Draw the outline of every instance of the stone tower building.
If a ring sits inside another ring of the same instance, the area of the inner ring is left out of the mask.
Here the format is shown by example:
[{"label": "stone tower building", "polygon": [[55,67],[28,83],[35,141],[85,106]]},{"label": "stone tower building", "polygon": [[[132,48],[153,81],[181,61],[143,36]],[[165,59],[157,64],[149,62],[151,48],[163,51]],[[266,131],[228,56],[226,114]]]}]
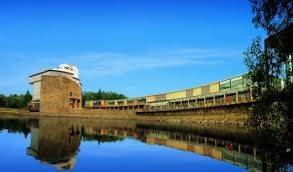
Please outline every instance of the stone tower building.
[{"label": "stone tower building", "polygon": [[33,98],[31,103],[29,103],[28,108],[31,111],[37,111],[47,113],[68,113],[75,112],[81,109],[82,99],[82,93],[80,80],[78,78],[78,69],[74,66],[63,64],[58,67],[59,68],[46,70],[29,76],[29,80],[32,87],[32,92]]}]

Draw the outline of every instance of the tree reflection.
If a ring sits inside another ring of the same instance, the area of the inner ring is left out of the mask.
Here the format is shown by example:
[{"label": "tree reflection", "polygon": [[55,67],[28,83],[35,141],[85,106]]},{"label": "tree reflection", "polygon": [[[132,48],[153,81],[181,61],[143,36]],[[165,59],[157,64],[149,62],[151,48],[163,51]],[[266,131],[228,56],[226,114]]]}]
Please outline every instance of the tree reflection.
[{"label": "tree reflection", "polygon": [[258,148],[258,154],[261,159],[263,163],[263,171],[288,171],[292,170],[293,158],[292,149],[293,151],[292,142],[292,136],[290,136],[290,133],[288,129],[288,125],[285,125],[278,129],[261,128],[263,129],[261,129],[255,130],[255,134],[259,139],[256,140],[256,144]]}]

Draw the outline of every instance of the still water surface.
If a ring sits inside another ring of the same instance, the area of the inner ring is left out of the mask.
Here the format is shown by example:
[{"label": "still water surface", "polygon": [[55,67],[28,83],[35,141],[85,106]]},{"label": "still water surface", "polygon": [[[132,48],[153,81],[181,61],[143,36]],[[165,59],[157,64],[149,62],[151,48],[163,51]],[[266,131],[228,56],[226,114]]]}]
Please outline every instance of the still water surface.
[{"label": "still water surface", "polygon": [[[147,123],[131,121],[115,121],[91,119],[49,118],[30,118],[0,117],[0,165],[1,171],[54,171],[59,170],[82,171],[144,171],[161,172],[166,171],[170,172],[175,171],[183,172],[206,171],[270,171],[272,164],[264,161],[263,156],[266,152],[258,148],[256,140],[260,140],[251,131],[245,128],[204,125],[186,126],[182,125],[165,125],[153,123]],[[287,171],[293,170],[291,165],[285,165]]]}]

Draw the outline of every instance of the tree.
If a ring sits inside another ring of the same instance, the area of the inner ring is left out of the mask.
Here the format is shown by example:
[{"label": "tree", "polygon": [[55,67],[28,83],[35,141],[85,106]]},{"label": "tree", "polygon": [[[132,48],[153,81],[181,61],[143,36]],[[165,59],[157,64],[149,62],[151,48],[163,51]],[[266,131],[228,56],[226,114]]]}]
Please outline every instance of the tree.
[{"label": "tree", "polygon": [[293,18],[293,1],[291,0],[250,0],[251,8],[252,6],[252,11],[254,15],[252,21],[258,29],[258,27],[260,27],[266,30],[268,35],[272,35],[282,30],[292,24]]},{"label": "tree", "polygon": [[6,107],[11,108],[17,108],[24,107],[23,105],[23,101],[22,97],[15,94],[8,96],[6,100]]},{"label": "tree", "polygon": [[32,96],[28,90],[27,90],[25,95],[24,96],[24,101],[25,105],[28,105],[26,104],[32,100]]},{"label": "tree", "polygon": [[6,97],[5,95],[1,94],[0,95],[0,107],[5,107]]},{"label": "tree", "polygon": [[98,92],[84,92],[83,95],[83,99],[84,101],[91,100],[110,100],[119,99],[123,99],[128,98],[125,95],[110,91],[109,92],[103,91],[100,89],[99,88]]},{"label": "tree", "polygon": [[278,128],[284,124],[286,124],[286,120],[289,115],[290,99],[292,99],[288,93],[292,92],[292,88],[287,81],[285,89],[281,89],[280,84],[280,79],[286,79],[284,70],[283,69],[283,64],[288,61],[288,56],[292,51],[292,43],[290,39],[293,35],[291,30],[292,26],[293,2],[289,0],[250,0],[253,14],[254,15],[252,21],[255,25],[257,27],[263,28],[267,33],[268,37],[265,42],[265,48],[263,49],[261,45],[261,40],[258,36],[252,43],[244,53],[245,57],[244,61],[249,71],[249,75],[254,85],[257,92],[258,100],[253,108],[253,112],[249,120],[250,123],[257,127],[262,126],[269,128]]},{"label": "tree", "polygon": [[268,91],[280,90],[281,86],[280,79],[285,79],[284,73],[282,71],[282,67],[285,60],[284,56],[275,49],[271,49],[269,48],[265,50],[264,51],[261,45],[261,38],[257,37],[252,43],[250,47],[244,52],[245,57],[244,61],[249,71],[248,75],[254,84],[255,83],[257,86],[257,90],[260,95],[263,89],[266,89]]},{"label": "tree", "polygon": [[[257,82],[259,87],[264,87],[268,89],[272,86],[274,79],[272,78],[277,78],[281,75],[282,65],[288,61],[288,57],[290,53],[291,55],[293,50],[292,47],[292,31],[293,27],[292,23],[293,19],[293,0],[249,0],[252,8],[253,16],[252,22],[254,23],[256,27],[259,27],[264,29],[269,37],[265,41],[266,48],[263,52],[261,47],[260,38],[256,38],[248,49],[245,53],[245,62],[250,72],[252,80]],[[281,77],[284,79],[284,76]]]}]

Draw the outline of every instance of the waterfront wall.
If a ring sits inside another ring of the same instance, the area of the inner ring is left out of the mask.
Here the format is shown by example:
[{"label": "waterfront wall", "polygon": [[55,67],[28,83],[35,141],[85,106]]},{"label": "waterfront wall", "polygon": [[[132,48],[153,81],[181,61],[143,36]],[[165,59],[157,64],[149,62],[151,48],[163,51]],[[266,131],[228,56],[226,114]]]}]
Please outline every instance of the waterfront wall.
[{"label": "waterfront wall", "polygon": [[103,119],[132,120],[147,121],[152,122],[175,123],[179,123],[192,124],[196,123],[207,124],[220,124],[245,125],[247,119],[249,114],[249,106],[235,106],[237,105],[226,108],[218,108],[194,109],[193,111],[183,112],[185,111],[180,111],[164,113],[156,113],[140,115],[140,112],[132,110],[113,110],[91,109],[76,109],[75,111],[68,113],[49,113],[33,112],[29,112],[24,110],[20,110],[17,115],[42,116],[55,117],[64,117],[87,118],[89,119],[94,118]]},{"label": "waterfront wall", "polygon": [[202,115],[198,114],[192,115],[186,115],[162,116],[142,116],[141,118],[147,121],[147,120],[151,120],[163,122],[172,123],[185,123],[190,124],[194,123],[211,124],[222,124],[241,125],[245,125],[246,121],[248,117],[248,114],[244,114],[236,113],[237,114],[232,113],[229,113],[225,114],[216,114]]}]

